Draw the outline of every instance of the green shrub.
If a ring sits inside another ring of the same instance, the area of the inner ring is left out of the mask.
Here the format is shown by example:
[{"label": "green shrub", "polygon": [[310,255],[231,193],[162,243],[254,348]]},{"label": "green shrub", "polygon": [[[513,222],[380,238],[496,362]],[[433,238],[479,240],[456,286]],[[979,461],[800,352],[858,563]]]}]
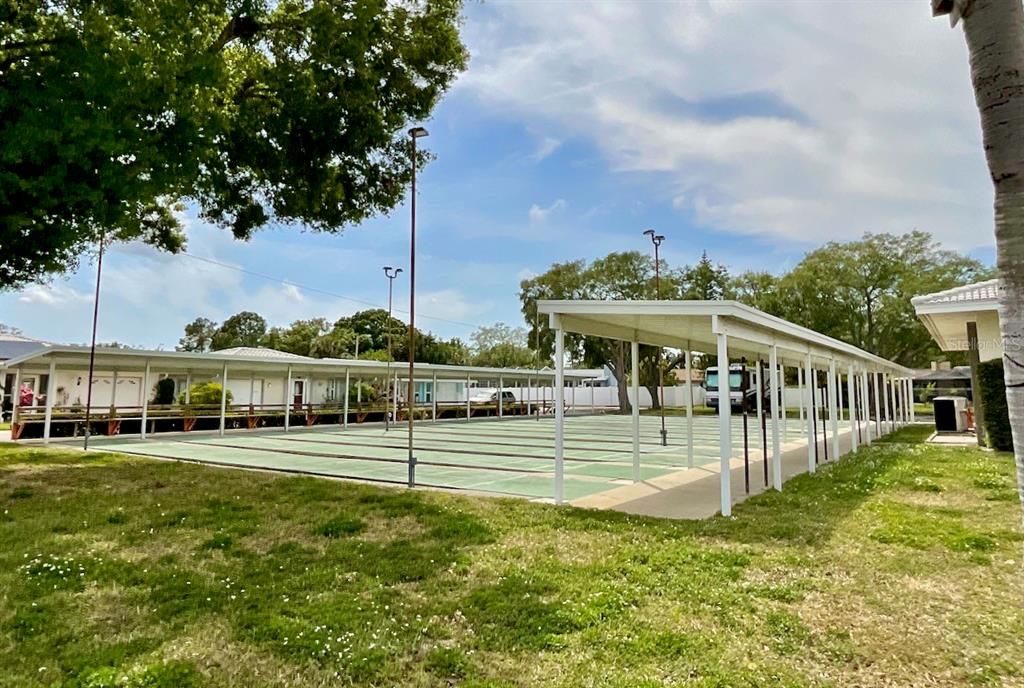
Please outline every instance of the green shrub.
[{"label": "green shrub", "polygon": [[174,403],[174,394],[175,384],[173,379],[169,378],[163,378],[155,384],[153,403],[159,405],[169,405]]},{"label": "green shrub", "polygon": [[350,403],[356,403],[357,399],[361,399],[363,403],[370,403],[376,401],[380,396],[376,388],[364,382],[354,382],[350,385],[349,392],[349,399]]},{"label": "green shrub", "polygon": [[[221,385],[213,382],[195,383],[190,390],[190,403],[194,405],[209,405],[220,404],[222,391]],[[233,396],[231,391],[227,390],[226,398],[228,404],[232,404]],[[186,396],[184,392],[179,395],[179,404],[185,404]]]},{"label": "green shrub", "polygon": [[988,445],[996,450],[1013,451],[1013,443],[1005,391],[1003,364],[1001,358],[980,363],[978,370],[981,398],[984,405],[984,424]]}]

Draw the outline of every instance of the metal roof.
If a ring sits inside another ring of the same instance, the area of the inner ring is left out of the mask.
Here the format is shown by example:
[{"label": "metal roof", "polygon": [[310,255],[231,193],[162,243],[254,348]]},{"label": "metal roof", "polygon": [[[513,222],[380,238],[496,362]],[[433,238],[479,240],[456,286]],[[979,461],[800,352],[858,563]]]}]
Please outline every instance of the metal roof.
[{"label": "metal roof", "polygon": [[[285,372],[289,366],[296,372],[317,372],[343,374],[347,370],[356,375],[398,374],[400,378],[407,377],[407,363],[348,359],[318,359],[286,354],[282,357],[266,355],[268,350],[258,348],[251,352],[234,350],[210,352],[188,352],[96,347],[97,369],[143,370],[147,360],[156,372],[197,371],[218,372],[226,362],[232,370],[240,371]],[[498,377],[517,379],[535,378],[554,379],[555,370],[443,365],[416,362],[417,376],[430,377],[436,372],[439,379],[463,381],[473,377],[492,379]],[[79,346],[49,345],[0,362],[0,367],[12,368],[33,365],[44,366],[54,359],[60,367],[82,367],[88,365],[89,347]],[[578,380],[592,378],[591,372],[567,370],[565,376]]]},{"label": "metal roof", "polygon": [[911,299],[917,313],[989,310],[996,309],[998,305],[998,299],[1001,283],[999,278],[961,286],[929,294],[916,296]]},{"label": "metal roof", "polygon": [[33,339],[20,335],[8,333],[0,333],[0,361],[22,356],[37,350],[44,349],[49,345],[45,342]]},{"label": "metal roof", "polygon": [[288,352],[280,351],[264,347],[253,347],[241,346],[217,350],[212,353],[224,356],[233,356],[243,358],[256,358],[286,360],[289,359],[312,360],[308,357]]},{"label": "metal roof", "polygon": [[565,331],[679,349],[716,352],[718,334],[728,334],[730,353],[736,356],[767,356],[772,345],[777,346],[780,359],[794,365],[803,362],[808,353],[818,365],[834,360],[841,365],[855,365],[862,369],[911,376],[913,371],[855,346],[776,317],[735,301],[633,301],[539,300],[538,311],[549,315],[552,328],[561,326]]}]

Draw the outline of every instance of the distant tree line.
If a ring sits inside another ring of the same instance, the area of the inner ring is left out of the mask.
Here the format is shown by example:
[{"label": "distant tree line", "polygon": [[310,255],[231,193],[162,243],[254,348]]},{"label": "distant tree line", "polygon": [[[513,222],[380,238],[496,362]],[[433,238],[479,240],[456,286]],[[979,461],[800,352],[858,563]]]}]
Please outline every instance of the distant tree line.
[{"label": "distant tree line", "polygon": [[[536,342],[545,360],[553,355],[554,336],[544,319],[537,317],[536,302],[540,299],[639,299],[736,300],[910,367],[924,367],[934,358],[945,357],[914,313],[910,300],[914,296],[991,278],[995,272],[974,259],[941,248],[927,232],[915,231],[904,234],[868,234],[852,242],[830,242],[806,255],[793,269],[779,275],[763,269],[732,274],[726,266],[712,261],[705,252],[695,264],[676,267],[661,262],[661,295],[656,294],[653,258],[639,251],[614,253],[591,262],[582,261],[554,264],[546,273],[521,282],[520,297],[522,311],[529,327],[528,340]],[[608,366],[620,381],[628,379],[629,343],[593,337],[567,336],[566,349],[573,362],[589,366]],[[659,362],[667,373],[684,363],[680,352],[667,352],[660,362],[657,347],[641,347],[641,383],[651,391],[656,406]],[[630,410],[625,385],[620,386],[620,411]]]},{"label": "distant tree line", "polygon": [[[198,317],[186,326],[177,347],[181,351],[213,351],[236,347],[263,347],[314,358],[354,358],[357,352],[360,359],[387,361],[389,357],[388,337],[390,333],[390,358],[397,361],[408,360],[408,325],[381,309],[368,309],[332,322],[325,318],[297,320],[286,326],[269,326],[265,318],[255,312],[245,311],[236,314],[219,323],[204,317]],[[416,361],[428,363],[504,367],[525,367],[533,365],[538,356],[527,346],[527,330],[500,323],[480,328],[471,335],[470,345],[458,338],[443,339],[428,332],[416,331]]]}]

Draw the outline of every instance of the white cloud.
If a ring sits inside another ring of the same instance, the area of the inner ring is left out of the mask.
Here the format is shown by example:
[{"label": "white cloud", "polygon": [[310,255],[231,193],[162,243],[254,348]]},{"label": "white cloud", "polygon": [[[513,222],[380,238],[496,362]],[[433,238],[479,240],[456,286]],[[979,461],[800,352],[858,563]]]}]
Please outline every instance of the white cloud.
[{"label": "white cloud", "polygon": [[[637,175],[654,175],[653,189],[710,228],[812,243],[874,231],[928,230],[950,245],[965,248],[992,243],[991,189],[985,167],[962,33],[935,19],[918,3],[626,3],[613,1],[589,3],[585,11],[573,3],[493,3],[484,20],[467,24],[467,37],[475,59],[457,87],[473,92],[484,102],[544,127],[590,138],[616,171]],[[550,210],[536,205],[530,211],[530,221],[542,221]]]},{"label": "white cloud", "polygon": [[558,199],[549,206],[543,208],[537,204],[533,204],[530,208],[528,212],[529,221],[533,224],[538,224],[547,220],[551,214],[562,210],[566,207],[566,203],[564,199]]},{"label": "white cloud", "polygon": [[66,285],[41,284],[28,286],[18,297],[18,301],[22,303],[50,307],[61,307],[68,304],[81,303],[92,303],[92,295],[80,292]]},{"label": "white cloud", "polygon": [[556,138],[550,137],[544,137],[532,155],[530,156],[533,161],[538,162],[543,160],[549,156],[559,148],[561,147],[562,141]]},{"label": "white cloud", "polygon": [[468,322],[470,325],[476,317],[490,308],[492,303],[476,300],[470,301],[461,290],[449,288],[417,294],[416,300],[417,312],[424,314],[424,322],[417,322],[418,327],[425,330],[438,329],[441,320]]}]

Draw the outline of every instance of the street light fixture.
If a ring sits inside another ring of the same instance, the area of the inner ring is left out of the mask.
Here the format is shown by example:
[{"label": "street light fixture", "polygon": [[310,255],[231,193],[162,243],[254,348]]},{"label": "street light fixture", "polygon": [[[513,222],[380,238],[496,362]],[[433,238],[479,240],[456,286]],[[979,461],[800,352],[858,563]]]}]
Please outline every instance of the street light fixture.
[{"label": "street light fixture", "polygon": [[415,402],[414,391],[415,329],[415,284],[416,232],[416,183],[417,161],[417,139],[426,137],[430,134],[424,127],[413,127],[408,132],[410,137],[411,191],[410,259],[409,263],[410,297],[408,333],[409,375],[408,383],[407,402],[409,406],[408,421],[408,487],[415,487],[415,469],[416,461],[414,456],[413,431]]},{"label": "street light fixture", "polygon": [[[653,229],[649,229],[642,232],[645,236],[649,237],[654,247],[655,278],[656,284],[656,295],[659,300],[661,299],[660,280],[660,261],[659,248],[665,239],[665,235],[658,235]],[[661,420],[661,430],[662,446],[667,446],[667,434],[664,403],[664,377],[662,369],[662,350],[659,346],[657,361],[659,380],[660,412]]]},{"label": "street light fixture", "polygon": [[393,286],[394,279],[402,272],[402,268],[394,268],[386,265],[383,269],[388,281],[388,290],[387,351],[388,355],[387,362],[387,375],[385,388],[387,392],[385,396],[385,430],[388,431],[390,422],[389,415],[390,411],[389,409],[391,390],[391,382],[390,369],[392,358],[392,334],[391,330],[392,308]]}]

